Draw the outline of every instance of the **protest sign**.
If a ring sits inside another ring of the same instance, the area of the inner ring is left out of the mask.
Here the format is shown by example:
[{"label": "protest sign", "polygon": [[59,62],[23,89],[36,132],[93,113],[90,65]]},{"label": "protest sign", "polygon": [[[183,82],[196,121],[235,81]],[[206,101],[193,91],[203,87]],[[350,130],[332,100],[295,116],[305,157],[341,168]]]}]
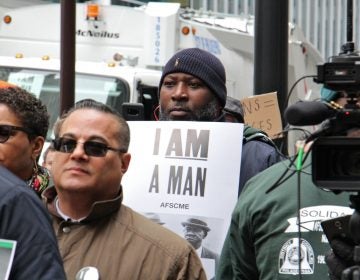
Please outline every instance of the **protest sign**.
[{"label": "protest sign", "polygon": [[282,132],[282,123],[280,111],[276,92],[272,92],[251,96],[240,100],[243,108],[244,113],[244,117],[245,123],[255,128],[261,129],[268,134],[271,138],[275,138],[274,136]]},{"label": "protest sign", "polygon": [[199,251],[200,257],[204,258],[204,267],[208,267],[207,272],[209,280],[214,276],[215,264],[222,247],[231,218],[231,214],[237,200],[243,135],[243,124],[236,123],[196,122],[150,122],[130,121],[131,139],[129,151],[132,155],[129,169],[123,178],[124,204],[143,214],[189,240],[191,234],[184,235],[184,230],[199,225],[208,233],[201,244],[203,252],[207,249],[215,253],[214,260]]}]

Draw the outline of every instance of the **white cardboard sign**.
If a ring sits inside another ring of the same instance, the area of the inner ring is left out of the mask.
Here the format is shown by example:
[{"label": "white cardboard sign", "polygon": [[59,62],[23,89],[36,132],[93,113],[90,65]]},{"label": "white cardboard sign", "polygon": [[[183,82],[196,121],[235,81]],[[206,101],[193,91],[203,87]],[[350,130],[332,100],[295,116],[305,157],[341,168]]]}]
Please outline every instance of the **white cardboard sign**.
[{"label": "white cardboard sign", "polygon": [[[183,222],[190,218],[195,218],[204,221],[210,229],[202,245],[219,255],[224,241],[231,218],[231,214],[237,200],[243,135],[243,124],[233,123],[160,121],[154,122],[130,121],[131,138],[129,151],[132,155],[129,169],[123,178],[124,204],[143,214],[149,213],[153,216],[156,215],[158,222],[183,237]],[[208,269],[209,279],[211,279],[215,267]]]}]

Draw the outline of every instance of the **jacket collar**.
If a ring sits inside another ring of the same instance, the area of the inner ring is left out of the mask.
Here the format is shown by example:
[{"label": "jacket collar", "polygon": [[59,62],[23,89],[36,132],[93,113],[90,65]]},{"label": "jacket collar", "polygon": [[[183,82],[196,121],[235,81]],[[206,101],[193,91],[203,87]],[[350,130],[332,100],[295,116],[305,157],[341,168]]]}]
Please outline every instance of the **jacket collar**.
[{"label": "jacket collar", "polygon": [[[122,188],[121,186],[119,193],[114,199],[108,200],[98,201],[94,202],[91,208],[90,214],[81,221],[81,223],[85,223],[100,219],[104,217],[108,216],[114,212],[116,212],[121,206],[123,197]],[[49,212],[54,216],[60,218],[60,216],[56,209],[55,203],[57,195],[57,192],[54,186],[53,186],[46,189],[42,194],[42,198]]]}]

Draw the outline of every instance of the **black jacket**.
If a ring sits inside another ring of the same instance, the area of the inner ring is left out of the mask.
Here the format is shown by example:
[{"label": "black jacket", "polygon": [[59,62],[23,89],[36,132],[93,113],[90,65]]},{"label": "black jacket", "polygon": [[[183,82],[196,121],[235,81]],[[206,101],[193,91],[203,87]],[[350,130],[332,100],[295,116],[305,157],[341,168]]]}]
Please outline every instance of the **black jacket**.
[{"label": "black jacket", "polygon": [[[239,196],[245,184],[249,179],[276,163],[284,159],[282,155],[278,151],[274,143],[267,135],[264,131],[252,127],[248,125],[244,124],[243,136],[243,142],[241,160],[240,178],[239,185],[238,194]],[[225,116],[225,112],[213,121],[222,122],[227,122]]]},{"label": "black jacket", "polygon": [[17,241],[14,258],[9,278],[19,280],[26,279],[66,279],[60,254],[58,249],[57,242],[51,223],[50,217],[43,205],[41,201],[36,195],[34,191],[27,187],[24,181],[18,178],[3,167],[0,167],[0,239],[5,239]]},{"label": "black jacket", "polygon": [[[282,155],[278,151],[274,143],[267,135],[264,131],[252,127],[248,125],[244,124],[243,137],[242,155],[241,160],[240,179],[239,184],[238,194],[239,196],[245,184],[249,179],[276,163],[284,159]],[[225,121],[225,118],[221,117],[217,121]]]},{"label": "black jacket", "polygon": [[276,149],[273,145],[264,141],[257,139],[255,139],[248,141],[244,138],[244,141],[242,149],[241,167],[240,172],[239,192],[239,196],[246,182],[252,177],[256,175],[267,168],[283,159]]}]

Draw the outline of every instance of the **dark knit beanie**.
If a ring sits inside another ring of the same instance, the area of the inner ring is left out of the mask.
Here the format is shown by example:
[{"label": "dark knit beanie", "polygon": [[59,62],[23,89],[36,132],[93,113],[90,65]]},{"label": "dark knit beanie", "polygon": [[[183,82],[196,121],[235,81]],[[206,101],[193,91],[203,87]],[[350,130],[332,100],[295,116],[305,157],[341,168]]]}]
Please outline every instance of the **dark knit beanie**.
[{"label": "dark knit beanie", "polygon": [[203,81],[206,85],[218,98],[223,108],[225,106],[227,94],[226,83],[226,76],[224,67],[220,60],[215,56],[208,52],[197,48],[188,48],[178,52],[168,61],[163,70],[159,86],[159,92],[165,76],[172,73],[184,73],[192,75]]}]

